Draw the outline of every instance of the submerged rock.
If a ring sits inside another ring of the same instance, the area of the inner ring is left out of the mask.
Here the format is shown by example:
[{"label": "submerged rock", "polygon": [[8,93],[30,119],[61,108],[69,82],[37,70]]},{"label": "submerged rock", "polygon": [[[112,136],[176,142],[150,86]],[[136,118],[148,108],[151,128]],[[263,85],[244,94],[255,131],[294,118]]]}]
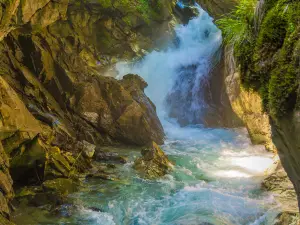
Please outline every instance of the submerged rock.
[{"label": "submerged rock", "polygon": [[138,158],[134,163],[134,167],[141,175],[143,177],[147,179],[154,179],[165,175],[172,170],[173,166],[173,165],[158,145],[154,142],[152,142],[150,146],[146,148],[141,151],[142,157]]}]

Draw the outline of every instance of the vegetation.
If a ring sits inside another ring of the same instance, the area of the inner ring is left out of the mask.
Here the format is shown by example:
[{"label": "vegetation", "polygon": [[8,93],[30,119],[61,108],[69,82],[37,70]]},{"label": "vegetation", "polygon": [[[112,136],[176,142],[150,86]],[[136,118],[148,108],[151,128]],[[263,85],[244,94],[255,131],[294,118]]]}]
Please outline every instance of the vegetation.
[{"label": "vegetation", "polygon": [[233,45],[235,58],[240,65],[241,73],[241,80],[244,87],[253,89],[259,92],[263,100],[264,108],[274,119],[284,115],[295,108],[296,104],[298,81],[297,75],[300,75],[299,64],[299,50],[298,50],[300,35],[300,2],[295,0],[265,0],[262,10],[263,14],[262,22],[257,28],[255,22],[259,19],[255,9],[256,1],[252,0],[242,0],[234,12],[216,22],[223,31],[225,45]]}]

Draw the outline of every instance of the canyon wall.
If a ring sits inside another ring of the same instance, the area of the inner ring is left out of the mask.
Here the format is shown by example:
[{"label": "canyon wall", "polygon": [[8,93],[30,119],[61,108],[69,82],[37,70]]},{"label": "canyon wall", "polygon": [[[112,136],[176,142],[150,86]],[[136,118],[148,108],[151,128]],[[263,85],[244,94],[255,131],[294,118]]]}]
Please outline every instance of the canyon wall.
[{"label": "canyon wall", "polygon": [[[282,164],[294,186],[299,201],[300,192],[299,177],[300,170],[299,163],[300,156],[299,141],[299,89],[300,35],[299,31],[300,25],[299,15],[300,5],[298,1],[275,1],[267,0],[257,2],[255,11],[250,11],[243,14],[239,13],[233,14],[232,21],[239,21],[242,26],[246,25],[248,30],[237,29],[233,35],[240,38],[237,42],[231,41],[226,43],[231,51],[227,51],[227,64],[229,71],[226,80],[227,91],[233,108],[246,125],[253,143],[265,144],[267,149],[277,152],[280,158]],[[221,24],[226,37],[226,26],[229,27],[233,25],[227,20]],[[246,36],[241,32],[249,32]],[[233,57],[237,64],[232,63]],[[252,2],[256,5],[256,0]]]},{"label": "canyon wall", "polygon": [[[11,203],[14,196],[14,189],[29,185],[39,185],[44,188],[40,193],[48,193],[48,199],[56,201],[58,196],[53,195],[53,190],[62,186],[74,190],[72,183],[77,182],[81,175],[92,169],[91,159],[100,146],[122,144],[142,146],[154,142],[161,145],[164,140],[164,131],[156,113],[155,107],[151,101],[144,93],[147,83],[137,75],[128,75],[119,81],[109,76],[115,72],[110,68],[119,60],[124,60],[142,56],[148,50],[161,45],[172,35],[175,18],[173,12],[175,2],[162,0],[158,1],[154,0],[145,5],[140,1],[97,1],[8,0],[0,2],[0,156],[0,177],[0,224],[10,224],[10,212],[14,207]],[[38,199],[39,205],[44,201]]]}]

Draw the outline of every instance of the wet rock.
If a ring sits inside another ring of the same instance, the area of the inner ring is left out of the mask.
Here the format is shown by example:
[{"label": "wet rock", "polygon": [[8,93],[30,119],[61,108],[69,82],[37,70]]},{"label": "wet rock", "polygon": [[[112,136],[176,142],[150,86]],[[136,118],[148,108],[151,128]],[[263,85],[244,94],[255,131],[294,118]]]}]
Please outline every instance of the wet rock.
[{"label": "wet rock", "polygon": [[0,224],[3,225],[14,225],[14,223],[13,223],[6,218],[2,215],[0,215]]},{"label": "wet rock", "polygon": [[119,180],[116,175],[108,173],[104,171],[98,171],[98,172],[91,174],[90,174],[86,177],[99,179],[106,180],[115,181]]},{"label": "wet rock", "polygon": [[195,1],[191,1],[188,0],[184,1],[177,2],[176,6],[174,10],[175,12],[178,16],[181,19],[182,23],[187,24],[189,21],[190,20],[198,15],[198,10],[193,7],[195,3]]},{"label": "wet rock", "polygon": [[65,196],[69,194],[73,193],[79,190],[80,184],[81,183],[76,182],[71,179],[65,178],[59,178],[52,180],[48,180],[44,182],[43,182],[42,186],[45,191],[48,192],[53,192],[59,195]]},{"label": "wet rock", "polygon": [[277,217],[274,223],[274,225],[290,225],[294,224],[296,225],[300,223],[300,218],[299,213],[291,212],[282,212],[284,213],[280,213]]},{"label": "wet rock", "polygon": [[118,153],[112,152],[97,152],[96,157],[95,155],[95,159],[98,161],[111,162],[121,163],[123,164],[127,162],[127,161],[126,157],[122,156],[121,157]]},{"label": "wet rock", "polygon": [[96,212],[103,212],[105,211],[101,209],[96,207],[89,207],[88,209],[93,211]]},{"label": "wet rock", "polygon": [[263,189],[268,190],[266,191],[272,192],[278,202],[280,202],[282,211],[285,212],[298,212],[298,208],[297,197],[294,187],[287,174],[281,164],[280,162],[279,164],[273,173],[271,174],[263,180],[262,185]]},{"label": "wet rock", "polygon": [[[94,78],[88,82],[78,84],[76,92],[74,96],[74,103],[70,106],[83,117],[100,130],[104,131],[110,135],[113,138],[129,144],[144,145],[151,141],[155,141],[160,144],[163,144],[164,134],[162,126],[157,116],[154,105],[144,93],[143,91],[146,85],[144,81],[136,75],[124,76],[124,80],[118,81],[112,78],[104,77],[100,77]],[[94,118],[86,117],[86,112],[92,112],[97,113],[98,117]]]},{"label": "wet rock", "polygon": [[221,17],[225,14],[229,13],[232,11],[239,1],[237,0],[224,0],[212,1],[200,0],[196,0],[196,2],[213,16],[213,18],[217,19]]},{"label": "wet rock", "polygon": [[246,126],[253,144],[264,144],[267,150],[271,151],[276,152],[276,148],[274,144],[273,145],[272,135],[269,117],[264,111],[262,107],[262,100],[258,93],[250,90],[245,90],[241,85],[240,76],[241,75],[237,72],[226,77],[226,89],[232,108],[237,115],[243,122]]},{"label": "wet rock", "polygon": [[139,158],[135,160],[133,168],[134,167],[141,175],[141,176],[147,179],[155,179],[165,175],[172,170],[173,166],[173,165],[169,160],[162,150],[160,148],[155,142],[152,142],[150,146],[146,148],[145,148],[141,151],[142,157]]},{"label": "wet rock", "polygon": [[83,146],[83,152],[84,156],[90,159],[93,158],[95,151],[96,146],[84,140],[83,142],[82,140]]}]

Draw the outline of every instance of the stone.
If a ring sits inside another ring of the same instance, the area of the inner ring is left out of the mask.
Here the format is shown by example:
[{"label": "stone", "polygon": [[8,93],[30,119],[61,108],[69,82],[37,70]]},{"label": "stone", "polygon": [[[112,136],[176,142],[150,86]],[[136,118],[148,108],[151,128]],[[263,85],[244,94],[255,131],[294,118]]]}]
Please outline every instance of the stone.
[{"label": "stone", "polygon": [[5,80],[0,75],[0,112],[1,116],[0,123],[0,140],[4,140],[8,137],[4,134],[8,134],[12,137],[15,132],[19,132],[20,137],[18,139],[19,144],[29,139],[29,137],[32,138],[42,131],[40,125],[37,120],[33,117],[26,107],[17,94]]},{"label": "stone", "polygon": [[294,225],[292,224],[298,225],[300,222],[300,217],[298,211],[297,213],[289,212],[282,212],[284,213],[280,213],[277,217],[274,223],[274,225]]},{"label": "stone", "polygon": [[61,195],[65,196],[69,194],[73,193],[79,190],[80,184],[76,182],[75,183],[72,179],[64,178],[59,178],[52,180],[48,180],[44,182],[43,182],[42,186],[45,191],[53,192],[58,194]]},{"label": "stone", "polygon": [[11,169],[10,169],[12,177],[15,183],[22,184],[27,184],[39,182],[43,179],[43,168],[45,164],[46,160],[46,148],[42,140],[36,138],[24,145],[21,148],[14,152],[14,156],[11,162]]},{"label": "stone", "polygon": [[84,156],[90,159],[93,158],[95,151],[96,146],[84,140],[82,141],[83,145],[83,152]]},{"label": "stone", "polygon": [[250,136],[250,138],[253,144],[261,144],[265,145],[266,149],[273,152],[277,151],[272,139],[272,135],[270,122],[269,117],[264,111],[262,107],[262,100],[258,93],[250,90],[246,90],[241,86],[240,75],[239,71],[229,75],[225,79],[227,93],[233,110],[241,120],[242,120],[246,127]]},{"label": "stone", "polygon": [[97,161],[114,162],[125,164],[128,161],[126,157],[122,156],[121,157],[118,153],[112,152],[108,152],[98,151],[95,157],[95,158]]},{"label": "stone", "polygon": [[[164,134],[163,128],[157,116],[155,107],[153,104],[145,94],[143,89],[148,85],[138,75],[127,75],[120,81],[107,77],[97,77],[88,82],[78,84],[74,102],[75,104],[71,106],[72,108],[100,130],[104,131],[110,135],[114,139],[130,144],[139,145],[144,145],[152,141],[163,144]],[[87,117],[85,112],[95,113],[99,116],[96,117]]]},{"label": "stone", "polygon": [[298,208],[297,195],[294,189],[294,187],[287,174],[282,166],[280,162],[279,162],[274,172],[270,174],[263,180],[262,184],[262,188],[268,192],[272,192],[275,198],[280,204],[281,206],[281,210],[284,212],[294,212],[294,213],[298,212]]},{"label": "stone", "polygon": [[142,157],[136,159],[133,166],[138,172],[141,176],[147,179],[155,179],[165,175],[172,170],[173,166],[173,165],[158,145],[154,142],[153,142],[148,146],[150,147],[145,148],[141,151]]}]

